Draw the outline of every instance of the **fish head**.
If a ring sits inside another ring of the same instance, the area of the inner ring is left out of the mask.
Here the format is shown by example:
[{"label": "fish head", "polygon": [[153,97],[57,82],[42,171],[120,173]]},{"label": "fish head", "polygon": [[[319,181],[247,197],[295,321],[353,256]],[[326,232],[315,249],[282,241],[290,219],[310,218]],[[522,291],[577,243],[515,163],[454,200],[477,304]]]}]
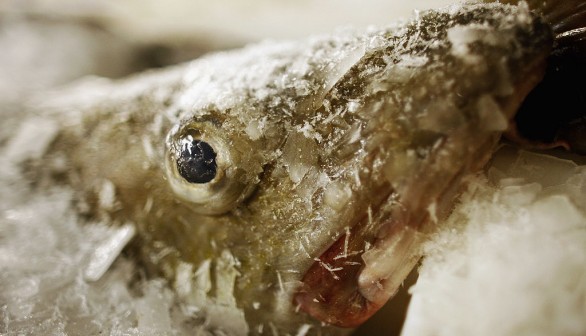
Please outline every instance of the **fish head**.
[{"label": "fish head", "polygon": [[[63,141],[62,149],[75,161],[77,185],[88,185],[87,180],[108,181],[105,191],[115,190],[116,203],[102,201],[92,186],[96,211],[113,221],[135,223],[138,234],[137,249],[147,267],[167,276],[186,300],[202,307],[216,305],[238,309],[245,321],[242,331],[267,325],[290,332],[305,324],[317,329],[332,325],[352,328],[366,320],[394,294],[420,257],[420,245],[429,231],[448,213],[465,177],[483,166],[525,95],[541,78],[552,41],[550,28],[524,6],[469,4],[420,13],[414,20],[384,29],[314,38],[308,42],[266,43],[231,52],[212,55],[171,71],[162,83],[159,73],[132,80],[143,83],[138,93],[131,91],[94,117],[84,119],[84,145],[72,145],[73,141]],[[119,105],[133,96],[132,104]],[[123,119],[120,108],[129,107]],[[115,151],[103,150],[115,145]]]},{"label": "fish head", "polygon": [[[525,8],[494,5],[474,5],[424,13],[413,22],[335,45],[325,63],[314,62],[300,68],[284,68],[284,76],[299,69],[306,71],[292,76],[295,80],[280,87],[262,81],[262,87],[276,87],[282,91],[269,94],[268,102],[255,97],[256,91],[246,88],[253,99],[236,107],[199,115],[182,124],[183,130],[173,131],[172,143],[181,143],[176,134],[186,134],[185,127],[197,133],[209,126],[198,126],[201,121],[212,127],[209,140],[218,134],[230,138],[217,141],[218,167],[225,165],[226,174],[237,178],[238,190],[229,197],[231,206],[238,211],[226,215],[243,227],[244,255],[238,254],[239,259],[271,266],[263,282],[274,288],[275,301],[294,310],[295,306],[323,322],[343,326],[357,326],[378,309],[398,288],[418,259],[419,246],[432,226],[448,212],[465,176],[479,169],[488,159],[496,142],[530,89],[540,80],[552,40],[550,29]],[[172,167],[181,155],[176,147],[167,167]],[[228,211],[222,203],[216,203],[218,212]],[[222,153],[236,158],[220,162]],[[181,179],[174,168],[170,180]],[[246,167],[240,173],[227,171]]]}]

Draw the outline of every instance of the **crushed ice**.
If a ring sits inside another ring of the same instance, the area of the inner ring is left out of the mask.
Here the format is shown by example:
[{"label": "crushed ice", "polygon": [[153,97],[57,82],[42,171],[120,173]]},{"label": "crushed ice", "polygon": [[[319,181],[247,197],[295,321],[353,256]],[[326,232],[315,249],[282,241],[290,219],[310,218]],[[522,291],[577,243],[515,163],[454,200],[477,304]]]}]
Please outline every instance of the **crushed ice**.
[{"label": "crushed ice", "polygon": [[586,166],[578,166],[573,162],[544,155],[521,151],[506,147],[497,154],[489,171],[489,180],[482,178],[475,180],[446,224],[424,248],[425,255],[418,282],[411,290],[413,296],[403,336],[427,335],[583,335],[586,331],[586,245]]}]

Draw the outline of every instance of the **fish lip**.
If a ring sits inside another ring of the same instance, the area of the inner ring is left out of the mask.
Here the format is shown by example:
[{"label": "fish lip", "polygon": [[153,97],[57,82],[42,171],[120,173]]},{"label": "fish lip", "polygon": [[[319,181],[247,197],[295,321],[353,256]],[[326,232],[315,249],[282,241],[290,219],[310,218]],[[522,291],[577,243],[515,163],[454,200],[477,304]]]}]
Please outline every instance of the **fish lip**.
[{"label": "fish lip", "polygon": [[[366,215],[338,238],[326,251],[321,254],[304,274],[302,280],[303,284],[294,296],[293,300],[298,309],[303,311],[321,322],[345,328],[353,328],[362,324],[381,308],[395,293],[404,279],[419,259],[419,253],[413,253],[412,246],[420,241],[421,236],[411,224],[390,219],[377,223],[375,232],[379,234],[383,228],[388,228],[382,236],[374,239],[377,250],[389,253],[398,252],[393,258],[396,262],[390,267],[399,269],[397,276],[393,277],[394,281],[389,281],[389,277],[383,277],[376,273],[365,273],[368,259],[363,257],[375,249],[353,253],[351,249],[363,242],[363,236],[368,219]],[[424,221],[429,220],[428,216],[424,216]],[[389,245],[396,245],[393,250]],[[426,224],[419,222],[416,226]],[[380,254],[372,257],[380,258]]]},{"label": "fish lip", "polygon": [[364,265],[359,254],[351,256],[345,261],[354,264],[341,268],[339,260],[335,258],[342,252],[347,235],[345,233],[316,260],[305,273],[302,279],[303,284],[295,294],[293,300],[298,309],[303,311],[319,321],[332,325],[348,328],[356,327],[361,324],[380,308],[366,299],[359,291],[350,289],[358,287],[356,281]]},{"label": "fish lip", "polygon": [[[364,322],[382,306],[386,300],[369,300],[363,295],[359,285],[358,280],[365,266],[362,256],[369,247],[367,241],[376,241],[380,239],[375,236],[380,234],[381,228],[392,224],[392,219],[372,223],[372,218],[366,209],[356,218],[347,222],[349,225],[337,236],[335,241],[324,250],[313,262],[303,274],[301,281],[302,283],[293,296],[293,302],[294,306],[320,321],[327,324],[348,328],[356,327]],[[387,195],[383,197],[373,212],[377,213],[384,202],[392,202],[394,190],[389,187]]]}]

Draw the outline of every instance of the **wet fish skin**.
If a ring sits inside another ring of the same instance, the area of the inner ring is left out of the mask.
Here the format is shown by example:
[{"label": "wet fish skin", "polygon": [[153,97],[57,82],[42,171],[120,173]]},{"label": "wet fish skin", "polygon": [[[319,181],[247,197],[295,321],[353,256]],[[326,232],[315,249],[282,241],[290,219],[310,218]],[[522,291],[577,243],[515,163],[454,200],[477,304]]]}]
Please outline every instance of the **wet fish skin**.
[{"label": "wet fish skin", "polygon": [[[48,119],[64,125],[42,162],[33,163],[39,186],[66,184],[78,190],[77,208],[86,219],[135,224],[139,235],[133,249],[149,269],[161,273],[179,287],[188,283],[190,288],[182,294],[185,301],[208,308],[208,316],[213,315],[211,305],[225,308],[243,333],[264,333],[273,327],[282,332],[293,332],[308,324],[312,333],[342,333],[346,332],[319,322],[349,327],[363,322],[393,294],[418,258],[418,245],[432,223],[448,211],[463,177],[481,167],[526,93],[539,81],[553,39],[549,27],[523,7],[475,4],[422,13],[412,22],[362,34],[340,34],[299,43],[263,44],[234,52],[213,55],[186,65],[140,75],[120,82],[95,82],[66,97],[62,95],[35,102]],[[219,177],[208,184],[188,184],[175,172],[178,144],[189,134],[208,143],[216,150]],[[210,328],[223,328],[222,321],[215,323],[211,317]]]}]

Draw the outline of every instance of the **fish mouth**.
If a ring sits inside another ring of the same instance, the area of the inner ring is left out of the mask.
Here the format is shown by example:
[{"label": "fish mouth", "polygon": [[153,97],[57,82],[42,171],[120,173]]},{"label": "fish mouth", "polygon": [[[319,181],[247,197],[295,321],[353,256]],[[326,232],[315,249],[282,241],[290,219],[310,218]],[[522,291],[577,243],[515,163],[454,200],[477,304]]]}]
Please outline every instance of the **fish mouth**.
[{"label": "fish mouth", "polygon": [[398,200],[396,191],[391,188],[376,209],[372,209],[375,214],[366,213],[349,228],[311,265],[302,278],[302,285],[294,296],[294,302],[299,309],[322,322],[340,327],[351,328],[361,325],[382,307],[399,289],[404,280],[420,259],[422,242],[433,228],[438,219],[446,216],[451,206],[451,202],[460,190],[461,181],[468,171],[480,168],[480,164],[488,160],[486,149],[493,147],[495,140],[488,140],[479,147],[478,155],[471,157],[468,165],[461,167],[449,180],[444,182],[439,192],[422,196],[418,193],[406,194],[403,200]]},{"label": "fish mouth", "polygon": [[[452,174],[450,179],[440,183],[432,179],[431,184],[442,184],[436,191],[428,194],[416,192],[405,194],[404,200],[398,200],[396,191],[391,189],[375,211],[383,214],[378,221],[370,214],[365,214],[349,228],[311,265],[302,278],[302,285],[294,296],[294,304],[301,310],[322,322],[340,327],[351,328],[361,325],[382,307],[400,288],[404,280],[421,258],[421,246],[425,239],[434,229],[439,219],[446,217],[450,210],[454,199],[461,190],[462,181],[469,172],[479,170],[487,161],[496,141],[494,137],[477,146],[476,155],[470,156],[469,161]],[[428,185],[421,185],[416,189],[417,181],[413,181],[408,190],[434,190]],[[444,143],[442,147],[449,147],[449,143]],[[429,164],[438,164],[434,161]]]},{"label": "fish mouth", "polygon": [[[359,326],[383,306],[389,298],[393,296],[403,280],[419,260],[418,248],[413,248],[422,236],[410,226],[423,223],[409,224],[390,219],[376,226],[386,228],[385,237],[378,240],[373,249],[365,245],[364,235],[368,234],[369,218],[365,216],[354,226],[346,230],[311,266],[302,278],[303,285],[294,297],[295,304],[302,310],[318,320],[331,325],[350,328]],[[391,277],[370,270],[378,270],[393,268]],[[385,259],[381,253],[391,257]],[[381,269],[377,263],[385,264]]]}]

